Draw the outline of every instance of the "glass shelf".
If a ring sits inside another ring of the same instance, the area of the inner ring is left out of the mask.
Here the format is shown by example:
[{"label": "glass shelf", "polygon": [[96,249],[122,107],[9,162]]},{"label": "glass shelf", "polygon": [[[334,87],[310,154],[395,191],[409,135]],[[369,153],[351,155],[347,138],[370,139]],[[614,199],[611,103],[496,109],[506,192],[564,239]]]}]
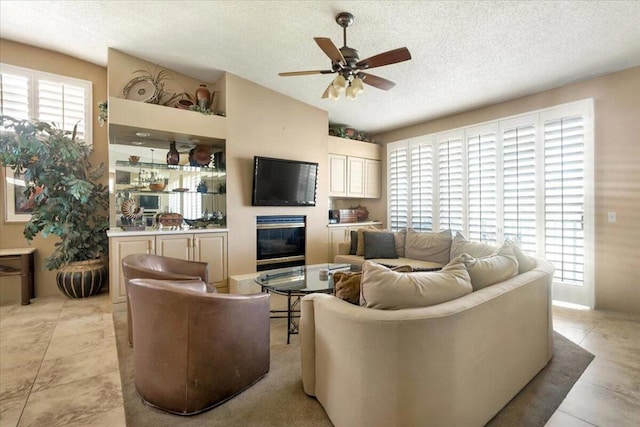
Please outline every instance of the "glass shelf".
[{"label": "glass shelf", "polygon": [[220,170],[214,167],[179,165],[172,165],[143,162],[132,163],[128,161],[117,160],[116,162],[116,166],[128,167],[135,170],[142,169],[154,169],[181,172],[195,172],[210,173],[217,176],[226,176],[226,170]]},{"label": "glass shelf", "polygon": [[214,192],[210,191],[206,192],[190,191],[174,191],[168,190],[158,191],[154,191],[139,189],[116,189],[114,193],[123,193],[144,194],[155,195],[186,194],[191,194],[214,195],[225,194],[227,193]]}]

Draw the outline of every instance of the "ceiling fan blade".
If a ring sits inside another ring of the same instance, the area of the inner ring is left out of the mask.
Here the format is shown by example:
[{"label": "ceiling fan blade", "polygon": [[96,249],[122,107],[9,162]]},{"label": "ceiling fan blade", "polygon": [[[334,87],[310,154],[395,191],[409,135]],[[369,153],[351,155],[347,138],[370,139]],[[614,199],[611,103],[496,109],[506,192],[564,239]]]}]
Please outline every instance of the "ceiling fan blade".
[{"label": "ceiling fan blade", "polygon": [[373,75],[362,72],[360,72],[356,75],[363,80],[363,82],[370,85],[383,90],[388,90],[393,88],[397,84],[386,79]]},{"label": "ceiling fan blade", "polygon": [[304,75],[323,74],[329,74],[334,72],[331,70],[310,70],[308,71],[284,72],[279,73],[279,76],[300,76]]},{"label": "ceiling fan blade", "polygon": [[412,59],[411,58],[411,55],[407,48],[403,47],[385,52],[360,61],[356,64],[355,68],[362,69],[368,69],[392,64]]},{"label": "ceiling fan blade", "polygon": [[333,64],[334,63],[338,62],[342,64],[347,64],[341,52],[329,38],[315,37],[314,39],[318,45],[331,60]]}]

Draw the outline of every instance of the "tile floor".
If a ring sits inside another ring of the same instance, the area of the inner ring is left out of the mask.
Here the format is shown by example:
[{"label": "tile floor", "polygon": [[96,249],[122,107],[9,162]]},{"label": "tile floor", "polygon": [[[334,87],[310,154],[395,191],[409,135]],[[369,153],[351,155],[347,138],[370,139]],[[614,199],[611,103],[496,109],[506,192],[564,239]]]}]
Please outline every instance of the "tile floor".
[{"label": "tile floor", "polygon": [[[36,298],[29,306],[11,305],[0,306],[0,426],[99,426],[112,427],[125,426],[125,420],[114,333],[111,303],[106,293],[87,300],[71,300],[61,297]],[[593,353],[596,357],[575,385],[547,425],[553,427],[589,426],[640,426],[640,316],[598,311],[586,311],[554,306],[554,329]]]}]

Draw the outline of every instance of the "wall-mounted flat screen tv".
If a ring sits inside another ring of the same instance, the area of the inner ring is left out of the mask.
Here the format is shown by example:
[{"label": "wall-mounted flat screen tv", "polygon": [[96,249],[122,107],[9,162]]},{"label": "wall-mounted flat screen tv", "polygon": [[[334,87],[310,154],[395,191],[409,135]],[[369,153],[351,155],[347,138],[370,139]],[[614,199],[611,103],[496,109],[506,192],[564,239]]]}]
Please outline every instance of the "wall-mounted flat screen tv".
[{"label": "wall-mounted flat screen tv", "polygon": [[316,195],[318,163],[282,159],[254,156],[252,206],[316,206]]}]

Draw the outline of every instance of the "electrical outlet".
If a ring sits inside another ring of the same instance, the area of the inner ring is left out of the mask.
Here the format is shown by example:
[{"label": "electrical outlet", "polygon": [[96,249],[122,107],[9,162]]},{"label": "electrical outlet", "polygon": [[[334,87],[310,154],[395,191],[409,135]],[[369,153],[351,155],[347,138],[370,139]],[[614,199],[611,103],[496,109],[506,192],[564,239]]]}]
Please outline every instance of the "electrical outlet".
[{"label": "electrical outlet", "polygon": [[608,212],[608,222],[612,223],[616,222],[616,212]]}]

